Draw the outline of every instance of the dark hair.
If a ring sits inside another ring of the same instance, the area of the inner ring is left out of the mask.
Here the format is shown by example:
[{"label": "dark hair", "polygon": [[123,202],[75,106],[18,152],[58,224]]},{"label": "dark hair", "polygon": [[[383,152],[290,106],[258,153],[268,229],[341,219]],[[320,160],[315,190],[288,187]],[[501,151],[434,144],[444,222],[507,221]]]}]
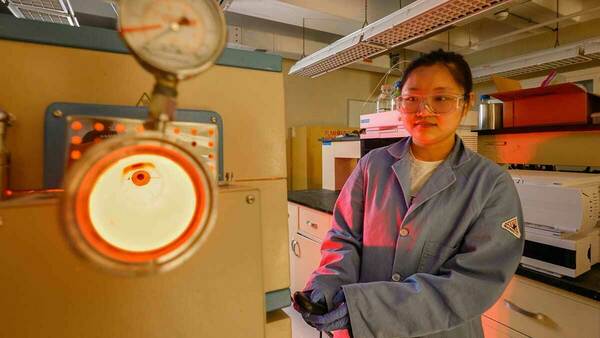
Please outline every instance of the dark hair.
[{"label": "dark hair", "polygon": [[464,94],[466,99],[473,88],[472,74],[469,65],[464,59],[462,55],[453,52],[449,52],[439,49],[422,55],[410,63],[405,70],[401,80],[400,81],[400,88],[402,88],[410,75],[416,68],[438,64],[446,66],[455,81],[464,88]]}]

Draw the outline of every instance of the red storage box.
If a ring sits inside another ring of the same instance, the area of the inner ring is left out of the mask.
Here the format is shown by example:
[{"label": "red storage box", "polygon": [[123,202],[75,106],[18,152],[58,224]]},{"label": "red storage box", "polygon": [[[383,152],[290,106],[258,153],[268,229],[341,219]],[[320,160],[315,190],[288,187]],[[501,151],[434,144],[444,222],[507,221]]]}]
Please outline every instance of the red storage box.
[{"label": "red storage box", "polygon": [[531,126],[552,125],[588,124],[590,120],[590,113],[600,110],[600,97],[589,93],[572,83],[527,89],[490,94],[503,102],[503,128]]}]

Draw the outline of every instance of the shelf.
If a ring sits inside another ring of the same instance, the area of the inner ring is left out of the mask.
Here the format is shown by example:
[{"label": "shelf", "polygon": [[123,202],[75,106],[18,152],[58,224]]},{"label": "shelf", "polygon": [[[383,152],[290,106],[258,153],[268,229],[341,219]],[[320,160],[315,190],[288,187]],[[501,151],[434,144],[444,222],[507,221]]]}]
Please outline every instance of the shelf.
[{"label": "shelf", "polygon": [[512,134],[521,133],[551,132],[562,132],[585,131],[600,131],[600,124],[587,124],[583,125],[562,125],[540,126],[517,127],[511,128],[506,128],[491,130],[480,130],[474,129],[470,131],[476,132],[480,135]]}]

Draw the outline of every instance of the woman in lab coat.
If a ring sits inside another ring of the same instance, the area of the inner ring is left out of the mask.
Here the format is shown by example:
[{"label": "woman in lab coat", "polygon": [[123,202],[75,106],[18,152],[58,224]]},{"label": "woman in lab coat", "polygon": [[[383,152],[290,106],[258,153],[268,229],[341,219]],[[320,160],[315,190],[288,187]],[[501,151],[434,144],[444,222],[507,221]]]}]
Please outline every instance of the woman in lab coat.
[{"label": "woman in lab coat", "polygon": [[323,315],[312,314],[295,304],[307,323],[322,331],[333,331],[336,337],[352,336],[363,338],[378,337],[483,337],[480,315],[496,302],[517,268],[524,245],[523,221],[520,203],[514,184],[507,172],[494,163],[467,149],[455,131],[473,103],[472,80],[469,66],[460,55],[439,50],[422,56],[408,66],[401,81],[401,93],[396,102],[406,129],[412,135],[389,146],[373,150],[362,158],[342,189],[334,208],[332,227],[321,247],[322,257],[319,267],[312,274],[303,294],[313,302],[326,305],[329,312]]}]

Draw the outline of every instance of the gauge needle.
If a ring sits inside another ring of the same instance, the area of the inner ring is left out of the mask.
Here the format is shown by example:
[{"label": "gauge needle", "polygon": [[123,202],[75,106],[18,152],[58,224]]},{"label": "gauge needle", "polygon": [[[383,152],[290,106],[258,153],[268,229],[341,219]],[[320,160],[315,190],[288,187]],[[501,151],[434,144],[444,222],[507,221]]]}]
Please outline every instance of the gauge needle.
[{"label": "gauge needle", "polygon": [[151,25],[147,25],[134,27],[121,27],[120,32],[124,34],[128,33],[137,32],[141,32],[158,29],[163,27],[163,25],[161,24],[155,24]]},{"label": "gauge needle", "polygon": [[[165,26],[164,24],[149,24],[151,25],[146,25],[130,27],[122,27],[120,30],[121,33],[124,34],[135,32],[142,32],[146,31],[159,29]],[[178,21],[170,23],[168,26],[168,30],[174,31],[178,31],[181,26],[194,26],[195,22],[185,17],[181,17]]]}]

